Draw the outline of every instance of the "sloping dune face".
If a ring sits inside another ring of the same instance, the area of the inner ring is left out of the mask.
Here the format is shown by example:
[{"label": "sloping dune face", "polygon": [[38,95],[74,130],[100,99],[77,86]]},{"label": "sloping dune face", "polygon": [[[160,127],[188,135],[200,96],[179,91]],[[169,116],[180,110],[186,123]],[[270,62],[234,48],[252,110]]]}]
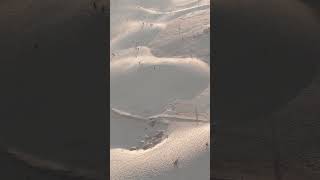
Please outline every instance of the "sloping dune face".
[{"label": "sloping dune face", "polygon": [[[111,179],[154,179],[158,180],[165,179],[209,179],[209,168],[210,160],[209,155],[210,153],[205,144],[210,140],[210,127],[206,124],[200,125],[196,127],[185,124],[179,124],[179,126],[172,126],[172,132],[170,132],[169,138],[153,148],[145,151],[141,150],[135,151],[130,151],[122,149],[112,149],[110,153],[111,157]],[[178,157],[179,161],[179,168],[175,168],[173,164]]]},{"label": "sloping dune face", "polygon": [[194,59],[161,59],[150,56],[140,57],[138,61],[133,57],[117,61],[111,63],[110,76],[111,74],[111,81],[110,85],[111,91],[111,105],[116,108],[131,112],[137,114],[150,115],[161,112],[166,105],[175,99],[190,99],[203,91],[208,86],[209,80],[209,70],[208,65],[201,61]]},{"label": "sloping dune face", "polygon": [[114,0],[110,2],[111,23],[110,97],[111,101],[110,118],[111,131],[110,135],[111,139],[110,161],[111,169],[111,179],[117,180],[132,179],[154,179],[158,180],[173,179],[209,179],[210,113],[209,91],[210,81],[209,52],[209,32],[210,28],[209,21],[209,1],[183,0],[168,0],[164,1],[156,0],[149,1],[145,0],[137,1],[124,0],[118,1]]}]

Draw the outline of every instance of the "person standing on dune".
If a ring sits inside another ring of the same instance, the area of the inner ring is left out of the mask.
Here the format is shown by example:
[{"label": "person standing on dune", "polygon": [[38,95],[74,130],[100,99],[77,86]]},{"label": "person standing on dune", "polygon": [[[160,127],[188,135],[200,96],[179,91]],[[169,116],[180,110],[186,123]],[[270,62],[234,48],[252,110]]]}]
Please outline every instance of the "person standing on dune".
[{"label": "person standing on dune", "polygon": [[198,115],[197,107],[195,105],[195,113],[197,125],[198,125],[199,122]]},{"label": "person standing on dune", "polygon": [[177,168],[178,168],[178,157],[174,162],[174,167]]}]

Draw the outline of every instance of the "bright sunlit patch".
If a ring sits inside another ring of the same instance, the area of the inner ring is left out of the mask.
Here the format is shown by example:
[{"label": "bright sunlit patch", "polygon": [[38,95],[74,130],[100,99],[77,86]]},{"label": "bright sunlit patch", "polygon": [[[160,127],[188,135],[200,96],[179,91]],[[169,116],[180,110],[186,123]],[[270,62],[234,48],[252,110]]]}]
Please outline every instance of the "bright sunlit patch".
[{"label": "bright sunlit patch", "polygon": [[183,68],[188,69],[192,72],[193,71],[197,71],[201,72],[205,74],[207,73],[208,74],[210,70],[208,64],[202,61],[195,58],[158,58],[151,55],[144,55],[146,56],[132,57],[128,57],[124,59],[116,61],[113,61],[110,65],[110,72],[111,76],[120,72],[126,73],[125,72],[137,71],[139,68],[143,70],[151,67],[158,66],[160,70],[162,65],[163,66],[174,66],[178,68],[180,67]]}]

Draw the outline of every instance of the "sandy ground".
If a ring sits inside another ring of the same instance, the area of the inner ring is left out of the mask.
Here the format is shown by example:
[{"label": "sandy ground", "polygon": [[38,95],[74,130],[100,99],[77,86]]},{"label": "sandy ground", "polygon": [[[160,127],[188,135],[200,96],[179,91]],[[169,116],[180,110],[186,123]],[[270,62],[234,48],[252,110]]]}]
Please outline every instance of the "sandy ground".
[{"label": "sandy ground", "polygon": [[111,98],[111,147],[110,151],[111,179],[115,180],[128,179],[153,179],[157,180],[172,179],[209,179],[210,173],[210,104],[209,100],[210,72],[209,52],[210,46],[210,12],[209,1],[180,0],[160,1],[134,1],[122,0],[120,1],[111,1],[111,43],[110,82]]}]

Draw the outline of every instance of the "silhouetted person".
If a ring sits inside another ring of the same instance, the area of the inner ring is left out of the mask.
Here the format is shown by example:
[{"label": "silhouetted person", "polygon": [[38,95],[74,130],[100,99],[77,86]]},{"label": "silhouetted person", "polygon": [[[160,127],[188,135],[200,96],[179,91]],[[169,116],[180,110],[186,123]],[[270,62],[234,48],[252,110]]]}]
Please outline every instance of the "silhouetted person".
[{"label": "silhouetted person", "polygon": [[152,120],[150,123],[150,126],[153,127],[155,126],[156,122],[156,120]]},{"label": "silhouetted person", "polygon": [[138,57],[139,51],[139,47],[136,47],[137,51],[136,57]]},{"label": "silhouetted person", "polygon": [[176,159],[173,164],[174,164],[174,167],[177,168],[178,168],[178,159]]}]

